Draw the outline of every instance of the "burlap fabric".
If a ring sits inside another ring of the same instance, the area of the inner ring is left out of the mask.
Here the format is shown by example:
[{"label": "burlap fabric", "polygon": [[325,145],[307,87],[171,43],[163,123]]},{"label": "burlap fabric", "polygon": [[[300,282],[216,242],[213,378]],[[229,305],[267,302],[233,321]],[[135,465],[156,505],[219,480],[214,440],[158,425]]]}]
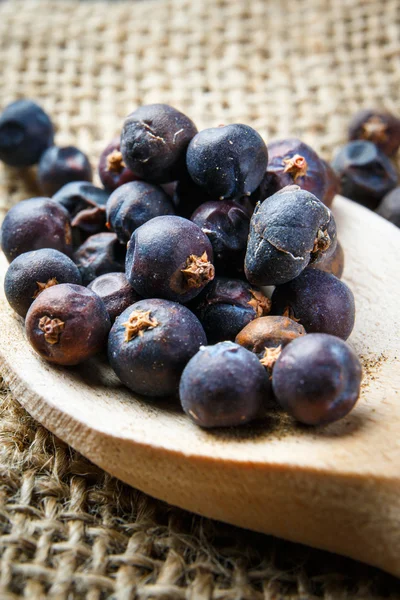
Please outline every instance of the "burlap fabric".
[{"label": "burlap fabric", "polygon": [[[300,136],[329,158],[333,148],[344,140],[348,116],[360,107],[379,106],[400,113],[400,1],[394,0],[146,0],[139,2],[26,1],[0,1],[0,107],[23,95],[37,99],[55,119],[58,144],[74,143],[90,154],[94,165],[103,146],[118,131],[123,117],[140,103],[168,102],[188,113],[200,127],[236,121],[250,123],[268,139],[291,134]],[[3,385],[1,394],[0,599],[78,598],[153,599],[270,599],[400,598],[400,584],[394,578],[353,561],[206,520],[162,504],[116,481],[57,439],[31,419]],[[2,213],[16,201],[35,193],[33,172],[0,168],[0,208]]]}]

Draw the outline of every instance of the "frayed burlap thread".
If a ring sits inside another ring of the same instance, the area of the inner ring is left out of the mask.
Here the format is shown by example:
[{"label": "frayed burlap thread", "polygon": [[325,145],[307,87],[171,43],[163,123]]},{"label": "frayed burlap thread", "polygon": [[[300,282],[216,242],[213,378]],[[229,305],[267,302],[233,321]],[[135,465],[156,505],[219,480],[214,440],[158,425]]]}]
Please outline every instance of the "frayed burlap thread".
[{"label": "frayed burlap thread", "polygon": [[[347,120],[357,108],[375,106],[400,113],[400,0],[151,0],[115,2],[64,0],[3,0],[0,4],[0,108],[18,97],[33,97],[53,116],[57,131],[56,140],[59,145],[74,144],[87,152],[95,166],[102,149],[119,129],[124,116],[142,102],[167,102],[185,111],[202,127],[234,122],[250,123],[268,139],[291,135],[301,136],[329,159],[336,146],[345,140]],[[32,599],[199,600],[324,600],[400,598],[400,584],[394,578],[353,561],[201,518],[158,502],[110,477],[36,423],[2,384],[0,398],[0,600]],[[37,194],[34,168],[22,171],[0,167],[0,218],[16,201]]]}]

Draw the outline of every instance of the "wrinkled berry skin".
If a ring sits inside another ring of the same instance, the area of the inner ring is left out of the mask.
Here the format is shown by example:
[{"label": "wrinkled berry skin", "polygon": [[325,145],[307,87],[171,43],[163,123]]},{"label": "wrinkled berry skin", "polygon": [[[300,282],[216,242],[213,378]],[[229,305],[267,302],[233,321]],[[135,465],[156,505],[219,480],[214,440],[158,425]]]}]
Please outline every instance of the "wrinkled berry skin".
[{"label": "wrinkled berry skin", "polygon": [[368,141],[361,140],[351,142],[340,148],[334,158],[332,165],[340,180],[340,192],[345,196],[371,209],[375,209],[383,197],[396,186],[398,179],[396,171],[389,159],[376,145]]},{"label": "wrinkled berry skin", "polygon": [[322,257],[322,260],[316,263],[310,263],[309,268],[321,270],[331,274],[340,279],[343,273],[345,260],[344,257],[344,252],[341,245],[338,240],[336,246],[334,253],[330,255]]},{"label": "wrinkled berry skin", "polygon": [[[32,304],[27,314],[25,324],[28,339],[35,350],[40,356],[50,362],[66,366],[79,364],[99,352],[106,346],[108,333],[111,325],[104,303],[95,293],[83,286],[66,283],[45,289]],[[43,323],[43,318],[47,318],[48,323]],[[63,324],[60,329],[59,322]]]},{"label": "wrinkled berry skin", "polygon": [[31,100],[17,100],[6,107],[0,117],[0,159],[8,165],[16,167],[24,167],[33,165],[37,163],[45,150],[53,144],[54,134],[53,126],[51,120],[41,107]]},{"label": "wrinkled berry skin", "polygon": [[49,286],[65,283],[81,284],[81,276],[77,267],[69,257],[55,249],[45,248],[22,254],[15,258],[10,265],[5,275],[4,288],[6,297],[13,310],[24,318],[31,304],[42,291],[46,285]]},{"label": "wrinkled berry skin", "polygon": [[109,315],[112,324],[115,319],[127,308],[142,298],[135,292],[128,282],[124,273],[118,272],[113,273],[107,273],[100,276],[93,280],[87,287],[97,294],[103,301]]},{"label": "wrinkled berry skin", "polygon": [[[110,364],[121,381],[134,392],[147,396],[158,397],[177,395],[180,377],[183,370],[189,360],[206,342],[205,334],[200,323],[190,310],[180,304],[161,299],[146,299],[138,302],[126,309],[117,319],[110,332],[108,344],[108,355]],[[128,324],[132,314],[148,313],[149,318],[157,325],[153,327],[144,327],[137,335],[124,324]]]},{"label": "wrinkled berry skin", "polygon": [[295,184],[313,194],[326,205],[332,201],[329,184],[327,169],[323,161],[312,148],[297,138],[287,138],[289,139],[278,140],[267,145],[269,158],[268,162],[267,173],[275,175],[278,179],[280,189],[286,186]]},{"label": "wrinkled berry skin", "polygon": [[76,251],[74,255],[74,261],[77,265],[81,273],[83,284],[87,285],[96,278],[106,273],[117,272],[123,272],[126,253],[126,247],[118,242],[116,235],[114,233],[104,232],[89,237]]},{"label": "wrinkled berry skin", "polygon": [[342,418],[348,414],[355,404],[359,396],[362,373],[360,362],[353,350],[344,342],[336,337],[325,334],[310,334],[293,341],[283,350],[274,367],[272,378],[273,391],[281,407],[300,422],[309,425],[318,425],[329,424]]},{"label": "wrinkled berry skin", "polygon": [[271,305],[269,300],[260,290],[241,280],[216,277],[190,305],[190,309],[196,314],[203,326],[207,336],[208,343],[212,344],[228,340],[233,341],[241,329],[251,321],[269,313]]},{"label": "wrinkled berry skin", "polygon": [[140,181],[134,181],[123,185],[118,188],[111,194],[107,203],[107,221],[110,229],[116,233],[120,242],[126,244],[130,239],[132,234],[137,228],[153,218],[165,215],[172,215],[175,213],[171,198],[166,194],[160,186]]},{"label": "wrinkled berry skin", "polygon": [[120,149],[120,135],[112,140],[102,153],[99,160],[98,171],[100,179],[105,189],[111,192],[128,182],[137,180],[138,178],[132,171],[125,166]]},{"label": "wrinkled berry skin", "polygon": [[214,262],[218,275],[230,275],[234,276],[243,275],[244,269],[244,259],[246,251],[250,220],[249,216],[237,203],[229,201],[217,201],[202,204],[192,215],[191,220],[202,229],[209,239],[212,245],[214,254]]},{"label": "wrinkled berry skin", "polygon": [[345,340],[349,337],[354,326],[355,316],[355,306],[353,293],[347,285],[333,275],[316,269],[306,269],[299,277],[283,285],[277,286],[272,296],[272,314],[279,315],[288,314],[289,318],[294,318],[300,322],[308,333],[325,333],[337,336]]},{"label": "wrinkled berry skin", "polygon": [[41,157],[38,167],[37,177],[39,187],[42,193],[48,196],[52,196],[66,184],[75,181],[92,181],[92,169],[89,160],[85,154],[76,147],[70,146],[61,148],[56,146],[52,146],[45,151]]},{"label": "wrinkled berry skin", "polygon": [[72,236],[68,212],[59,204],[48,198],[39,197],[22,201],[12,207],[6,215],[1,228],[1,247],[9,263],[19,255],[26,252],[43,248],[53,248],[68,255],[72,254]]},{"label": "wrinkled berry skin", "polygon": [[333,253],[336,245],[336,227],[334,218],[330,210],[311,193],[296,186],[288,186],[257,206],[251,220],[245,263],[245,271],[247,279],[254,285],[279,285],[296,278],[310,262],[318,262],[324,255],[328,256]]},{"label": "wrinkled berry skin", "polygon": [[187,147],[190,141],[197,132],[197,128],[189,118],[179,111],[170,106],[163,104],[143,105],[129,115],[124,121],[121,137],[121,152],[126,166],[139,178],[152,183],[167,183],[179,179],[185,170],[185,157]]},{"label": "wrinkled berry skin", "polygon": [[79,245],[89,236],[106,230],[106,204],[109,194],[103,189],[97,187],[86,181],[79,181],[66,184],[54,195],[52,199],[62,205],[68,212],[70,216],[74,239],[74,243]]},{"label": "wrinkled berry skin", "polygon": [[188,171],[195,184],[201,187],[214,198],[225,199],[235,199],[245,195],[249,195],[256,190],[264,175],[268,160],[268,153],[266,145],[260,135],[251,127],[241,124],[234,124],[220,127],[207,129],[200,132],[193,138],[188,147],[186,161]]},{"label": "wrinkled berry skin", "polygon": [[400,227],[400,187],[396,187],[383,198],[376,211],[379,215],[391,222],[398,227]]},{"label": "wrinkled berry skin", "polygon": [[350,122],[348,132],[349,140],[366,140],[373,143],[385,154],[390,157],[394,156],[397,152],[400,146],[400,119],[389,113],[382,112],[371,109],[364,109],[355,114]]},{"label": "wrinkled berry skin", "polygon": [[306,334],[304,327],[300,324],[287,317],[270,315],[259,318],[252,321],[243,328],[236,336],[235,342],[255,354],[260,358],[263,356],[266,348],[271,348],[284,347],[295,339]]},{"label": "wrinkled berry skin", "polygon": [[[137,293],[146,298],[163,298],[184,303],[198,295],[201,291],[214,276],[214,268],[211,262],[213,258],[213,253],[210,241],[197,225],[187,220],[177,216],[160,216],[149,221],[134,231],[128,246],[126,261],[126,275],[128,280]],[[183,273],[190,265],[192,255],[201,263],[197,269],[193,264],[193,277],[189,272]],[[204,261],[200,260],[204,255]]]},{"label": "wrinkled berry skin", "polygon": [[179,390],[182,407],[186,414],[198,425],[205,428],[220,427],[230,427],[244,424],[256,418],[262,407],[269,400],[270,388],[268,377],[264,369],[255,355],[238,345],[231,342],[221,342],[215,345],[203,347],[189,362],[183,372],[180,384]]}]

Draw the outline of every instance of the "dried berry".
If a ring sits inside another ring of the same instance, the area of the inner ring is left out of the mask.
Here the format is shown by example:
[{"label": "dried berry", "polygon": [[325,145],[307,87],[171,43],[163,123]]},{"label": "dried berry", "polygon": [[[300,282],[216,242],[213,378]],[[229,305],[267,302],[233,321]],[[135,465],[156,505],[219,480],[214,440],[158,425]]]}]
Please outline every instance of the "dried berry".
[{"label": "dried berry", "polygon": [[57,250],[46,248],[24,253],[13,260],[6,273],[4,283],[5,295],[10,305],[20,316],[24,317],[32,303],[45,288],[64,283],[81,284],[81,276],[79,270],[70,258]]},{"label": "dried berry", "polygon": [[45,150],[53,144],[54,133],[52,124],[50,119],[43,109],[34,102],[30,100],[17,100],[6,107],[0,117],[0,159],[8,165],[16,167],[23,167],[32,165],[37,163]]},{"label": "dried berry", "polygon": [[206,341],[205,334],[199,321],[187,308],[177,303],[161,299],[148,299],[139,301],[128,308],[118,317],[110,332],[108,346],[108,354],[110,363],[120,380],[134,392],[148,396],[169,396],[177,393],[181,374],[185,366],[190,359]]},{"label": "dried berry", "polygon": [[336,226],[331,211],[311,193],[301,189],[297,186],[288,186],[261,204],[257,205],[250,224],[250,231],[245,262],[245,271],[247,279],[254,285],[279,285],[297,277],[310,262],[317,262],[322,259],[324,255],[328,256],[334,251],[336,244]]},{"label": "dried berry", "polygon": [[127,168],[123,160],[122,154],[120,150],[120,135],[112,140],[102,153],[100,157],[98,169],[100,179],[104,187],[111,192],[126,183],[137,180],[138,178],[131,170]]},{"label": "dried berry", "polygon": [[397,185],[398,177],[395,169],[385,154],[371,142],[361,140],[351,142],[340,148],[334,158],[332,165],[340,180],[340,190],[343,195],[371,209],[375,209],[383,197]]},{"label": "dried berry", "polygon": [[[268,175],[275,175],[279,183],[279,190],[286,186],[296,184],[301,188],[310,192],[329,207],[332,202],[334,194],[332,196],[332,187],[335,176],[331,172],[324,162],[312,148],[297,138],[290,138],[273,142],[268,145],[268,153],[269,157],[267,171]],[[272,180],[274,187],[276,186],[276,181]]]},{"label": "dried berry", "polygon": [[383,198],[376,211],[379,215],[391,222],[398,227],[400,227],[400,187],[396,187]]},{"label": "dried berry", "polygon": [[248,283],[241,280],[216,277],[190,305],[191,310],[197,315],[203,326],[210,344],[228,340],[233,341],[241,329],[251,321],[257,318],[268,314],[271,307],[271,301],[257,288],[252,288]]},{"label": "dried berry", "polygon": [[187,146],[197,131],[196,126],[187,116],[170,106],[163,104],[152,104],[139,107],[125,119],[121,136],[121,150],[124,162],[131,171],[140,178],[152,183],[165,183],[179,179],[185,171],[185,158]]},{"label": "dried berry", "polygon": [[290,318],[281,316],[265,316],[256,319],[247,324],[236,336],[235,342],[257,355],[262,364],[271,372],[283,348],[289,343],[298,337],[305,335],[306,332],[303,326]]},{"label": "dried berry", "polygon": [[213,346],[202,347],[198,353],[189,361],[182,374],[179,390],[182,407],[186,414],[198,425],[205,428],[216,427],[230,427],[244,424],[256,418],[262,407],[270,398],[270,389],[268,376],[256,356],[242,347],[231,342],[221,342]]},{"label": "dried berry", "polygon": [[346,416],[354,406],[359,396],[362,372],[360,363],[355,353],[346,343],[334,336],[323,334],[310,334],[295,340],[286,347],[282,352],[274,367],[272,378],[273,391],[280,405],[297,420],[308,425],[318,425],[331,423]]},{"label": "dried berry", "polygon": [[86,181],[79,181],[66,184],[53,196],[53,200],[64,206],[70,215],[74,241],[74,245],[79,245],[89,236],[104,231],[106,224],[106,204],[109,195],[105,190],[101,189]]},{"label": "dried berry", "polygon": [[259,185],[264,175],[268,160],[268,153],[266,145],[260,135],[249,126],[240,124],[233,124],[214,128],[206,129],[197,134],[190,143],[187,152],[186,160],[188,172],[195,183],[204,189],[213,198],[225,199],[235,199],[245,195],[250,195]]},{"label": "dried berry", "polygon": [[83,284],[87,285],[96,278],[103,274],[115,272],[124,272],[124,268],[126,252],[126,247],[119,243],[115,234],[108,232],[91,235],[77,250],[74,255],[74,260],[78,267],[81,273]]},{"label": "dried berry", "polygon": [[39,187],[42,193],[48,196],[52,196],[66,184],[75,181],[92,181],[92,169],[88,158],[82,151],[72,146],[61,148],[56,146],[52,146],[45,151],[42,155],[39,163],[37,175]]},{"label": "dried berry", "polygon": [[3,222],[1,230],[1,247],[9,263],[19,255],[26,252],[43,248],[53,248],[68,255],[72,254],[72,236],[68,212],[59,204],[48,198],[34,198],[17,203],[9,210]]},{"label": "dried berry", "polygon": [[36,352],[47,361],[61,365],[77,365],[100,351],[105,347],[110,326],[110,321],[104,303],[95,293],[83,286],[66,283],[45,289],[33,303],[28,311],[25,323],[28,339]]},{"label": "dried berry", "polygon": [[349,125],[349,140],[366,140],[371,142],[378,146],[382,152],[389,156],[394,156],[400,147],[400,120],[391,114],[371,109],[362,110],[355,114]]},{"label": "dried berry", "polygon": [[126,275],[128,280],[137,293],[144,297],[158,297],[185,303],[198,295],[201,291],[214,277],[213,255],[211,243],[199,227],[190,221],[176,216],[163,216],[154,218],[135,230],[129,243],[126,261]]},{"label": "dried berry", "polygon": [[135,292],[128,282],[124,273],[118,272],[114,273],[107,273],[98,277],[91,282],[88,287],[94,292],[103,300],[112,324],[118,316],[127,308],[142,298]]},{"label": "dried berry", "polygon": [[336,277],[340,279],[342,276],[344,268],[344,252],[341,245],[338,240],[337,242],[335,250],[332,255],[324,256],[319,262],[310,264],[309,267],[310,268],[318,269],[332,274]]},{"label": "dried berry", "polygon": [[283,285],[277,286],[272,296],[272,314],[283,315],[294,319],[302,324],[307,332],[325,333],[337,336],[345,340],[349,337],[354,326],[355,316],[355,307],[353,294],[347,285],[333,275],[320,270],[307,268],[297,278]]},{"label": "dried berry", "polygon": [[244,269],[244,260],[246,251],[250,220],[249,216],[237,203],[229,201],[217,201],[204,203],[193,213],[191,220],[202,229],[209,239],[213,247],[214,259],[214,264],[219,275],[230,275],[234,276],[243,275]]},{"label": "dried berry", "polygon": [[118,188],[111,194],[107,203],[107,221],[110,229],[116,233],[120,242],[127,243],[136,229],[151,219],[159,216],[168,215],[173,215],[175,212],[171,199],[163,190],[160,186],[140,181],[134,181],[123,185]]}]

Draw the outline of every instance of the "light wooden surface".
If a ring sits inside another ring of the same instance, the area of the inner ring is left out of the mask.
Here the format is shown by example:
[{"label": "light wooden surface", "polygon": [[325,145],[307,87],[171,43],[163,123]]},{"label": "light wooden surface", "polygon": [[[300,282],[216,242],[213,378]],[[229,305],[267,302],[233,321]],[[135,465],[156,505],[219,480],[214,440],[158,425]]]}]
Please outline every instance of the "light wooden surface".
[{"label": "light wooden surface", "polygon": [[[182,414],[177,403],[142,401],[120,385],[103,358],[74,368],[55,368],[38,358],[26,341],[22,320],[13,314],[4,297],[2,280],[0,301],[0,369],[19,401],[36,419],[95,463],[124,481],[160,499],[206,516],[347,555],[374,565],[400,576],[400,333],[399,319],[400,233],[395,227],[360,206],[338,197],[334,205],[339,234],[346,256],[344,279],[355,292],[357,311],[356,326],[349,342],[363,358],[365,369],[362,396],[355,410],[341,422],[319,429],[306,428],[268,416],[260,423],[244,429],[214,432],[200,430]],[[1,255],[0,270],[2,279],[8,263]]]}]

